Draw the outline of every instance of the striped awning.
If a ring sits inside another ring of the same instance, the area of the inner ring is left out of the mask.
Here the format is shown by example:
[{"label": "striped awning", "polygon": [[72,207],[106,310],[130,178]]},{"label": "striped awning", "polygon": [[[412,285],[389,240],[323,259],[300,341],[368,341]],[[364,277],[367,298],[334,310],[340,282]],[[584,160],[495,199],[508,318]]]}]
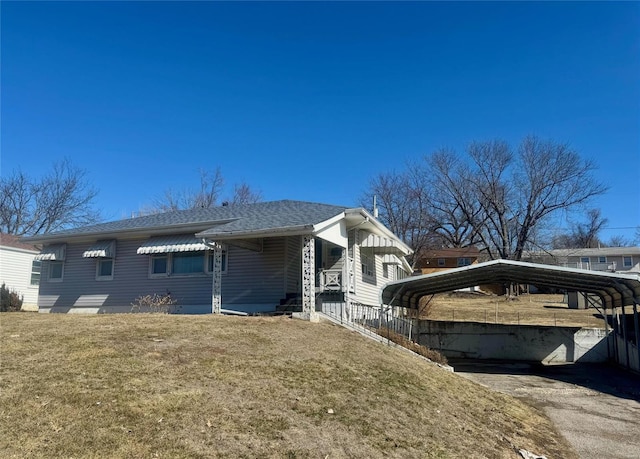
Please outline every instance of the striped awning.
[{"label": "striped awning", "polygon": [[361,243],[361,247],[370,248],[374,249],[375,252],[392,254],[393,253],[403,253],[402,249],[398,243],[392,239],[381,236],[374,234],[369,234]]},{"label": "striped awning", "polygon": [[192,235],[175,235],[171,236],[154,237],[148,240],[137,249],[137,254],[153,254],[164,253],[185,252],[209,250],[208,246],[204,244],[201,238],[197,238]]},{"label": "striped awning", "polygon": [[35,260],[46,261],[64,261],[66,254],[66,244],[57,244],[44,247],[39,254],[35,256]]},{"label": "striped awning", "polygon": [[87,250],[83,253],[83,257],[88,258],[115,258],[115,252],[116,240],[101,240],[103,241],[98,241]]}]

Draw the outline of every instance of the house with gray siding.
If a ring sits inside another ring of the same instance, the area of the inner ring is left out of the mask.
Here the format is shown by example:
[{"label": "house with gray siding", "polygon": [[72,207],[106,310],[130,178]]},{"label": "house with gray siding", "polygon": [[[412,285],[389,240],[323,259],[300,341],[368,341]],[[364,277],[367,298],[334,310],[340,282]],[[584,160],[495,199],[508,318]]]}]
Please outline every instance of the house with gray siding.
[{"label": "house with gray siding", "polygon": [[600,248],[589,248],[559,249],[544,251],[528,252],[523,255],[523,261],[526,261],[594,271],[625,273],[633,273],[640,272],[640,247],[602,247]]},{"label": "house with gray siding", "polygon": [[43,244],[42,251],[35,257],[43,263],[38,303],[42,312],[130,312],[137,297],[148,295],[169,295],[177,302],[173,310],[180,313],[271,312],[279,310],[295,310],[306,314],[322,309],[323,304],[352,303],[378,305],[381,287],[388,282],[410,275],[412,271],[405,258],[412,250],[366,210],[318,203],[285,200],[244,205],[235,205],[175,211],[82,227],[28,238],[28,242]]}]

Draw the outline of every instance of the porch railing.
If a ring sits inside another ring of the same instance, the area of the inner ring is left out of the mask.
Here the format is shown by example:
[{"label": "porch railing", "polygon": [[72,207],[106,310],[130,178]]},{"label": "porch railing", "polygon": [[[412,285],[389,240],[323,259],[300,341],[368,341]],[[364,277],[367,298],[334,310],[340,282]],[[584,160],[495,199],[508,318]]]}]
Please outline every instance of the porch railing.
[{"label": "porch railing", "polygon": [[323,302],[322,307],[322,312],[337,321],[341,323],[357,327],[362,331],[374,335],[379,330],[386,331],[390,331],[403,336],[413,342],[418,336],[418,331],[415,325],[415,321],[402,315],[402,308],[395,308],[387,306],[376,306],[368,305],[351,301],[345,302]]}]

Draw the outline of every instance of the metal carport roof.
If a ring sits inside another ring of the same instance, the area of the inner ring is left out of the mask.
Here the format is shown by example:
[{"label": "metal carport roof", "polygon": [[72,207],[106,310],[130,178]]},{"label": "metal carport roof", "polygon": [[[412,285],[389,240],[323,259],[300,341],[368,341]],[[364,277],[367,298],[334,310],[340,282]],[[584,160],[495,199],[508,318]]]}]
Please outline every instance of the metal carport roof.
[{"label": "metal carport roof", "polygon": [[381,303],[387,305],[417,308],[421,297],[425,296],[483,284],[515,283],[542,286],[595,294],[601,298],[605,307],[610,308],[636,304],[640,304],[640,275],[600,272],[508,260],[494,260],[456,269],[408,278],[386,284],[381,291]]}]

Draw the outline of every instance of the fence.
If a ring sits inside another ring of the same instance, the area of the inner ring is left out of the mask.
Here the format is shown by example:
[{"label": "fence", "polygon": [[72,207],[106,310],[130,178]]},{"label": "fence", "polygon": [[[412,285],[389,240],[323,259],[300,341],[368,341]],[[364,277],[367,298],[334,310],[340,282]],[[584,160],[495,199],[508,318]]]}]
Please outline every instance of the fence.
[{"label": "fence", "polygon": [[403,308],[384,306],[373,306],[351,301],[346,302],[322,302],[321,311],[328,316],[341,323],[357,327],[361,331],[372,335],[374,334],[378,335],[377,330],[383,329],[403,336],[411,341],[416,341],[418,337],[417,330],[415,326],[416,321],[405,316],[405,312]]}]

